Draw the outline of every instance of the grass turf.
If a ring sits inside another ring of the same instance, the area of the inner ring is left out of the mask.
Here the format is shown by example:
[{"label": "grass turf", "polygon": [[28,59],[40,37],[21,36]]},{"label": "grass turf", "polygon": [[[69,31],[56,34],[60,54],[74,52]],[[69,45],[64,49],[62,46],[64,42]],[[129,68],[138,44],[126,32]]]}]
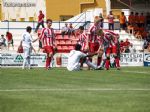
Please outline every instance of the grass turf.
[{"label": "grass turf", "polygon": [[0,112],[150,112],[150,68],[138,67],[126,67],[119,71],[112,69],[108,71],[86,71],[86,70],[75,72],[70,72],[63,68],[55,68],[51,70],[47,71],[41,68],[32,69],[30,70],[22,70],[18,68],[1,68],[0,71]]}]

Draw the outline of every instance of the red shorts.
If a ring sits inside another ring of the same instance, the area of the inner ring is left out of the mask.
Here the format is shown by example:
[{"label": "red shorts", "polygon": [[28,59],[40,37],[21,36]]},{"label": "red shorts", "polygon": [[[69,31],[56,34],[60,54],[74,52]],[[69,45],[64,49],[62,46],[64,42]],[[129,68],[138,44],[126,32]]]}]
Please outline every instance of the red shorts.
[{"label": "red shorts", "polygon": [[111,53],[111,47],[108,47],[105,52],[106,52],[106,55],[110,55]]},{"label": "red shorts", "polygon": [[113,47],[109,47],[106,49],[106,53],[107,55],[110,54],[108,55],[112,54],[110,53],[117,54],[117,47],[115,46],[111,46]]},{"label": "red shorts", "polygon": [[112,52],[113,54],[117,54],[117,47],[116,46],[112,46],[111,50],[112,48]]},{"label": "red shorts", "polygon": [[45,53],[48,53],[46,54],[50,53],[54,54],[54,50],[52,46],[44,46],[43,48]]},{"label": "red shorts", "polygon": [[89,51],[92,53],[94,53],[98,51],[99,47],[99,43],[89,43]]}]

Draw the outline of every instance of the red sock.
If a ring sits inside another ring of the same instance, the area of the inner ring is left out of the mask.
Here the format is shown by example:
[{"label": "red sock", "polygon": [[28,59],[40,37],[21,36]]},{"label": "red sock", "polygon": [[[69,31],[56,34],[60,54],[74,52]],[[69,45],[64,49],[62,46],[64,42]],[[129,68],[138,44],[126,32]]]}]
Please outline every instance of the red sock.
[{"label": "red sock", "polygon": [[101,63],[102,58],[100,57],[98,57],[97,60],[97,65],[98,67]]},{"label": "red sock", "polygon": [[47,57],[46,62],[46,68],[50,67],[51,59],[51,57]]},{"label": "red sock", "polygon": [[110,64],[110,60],[108,59],[106,59],[105,67],[108,71]]},{"label": "red sock", "polygon": [[116,68],[120,67],[120,65],[119,58],[115,58],[116,67],[118,67]]}]

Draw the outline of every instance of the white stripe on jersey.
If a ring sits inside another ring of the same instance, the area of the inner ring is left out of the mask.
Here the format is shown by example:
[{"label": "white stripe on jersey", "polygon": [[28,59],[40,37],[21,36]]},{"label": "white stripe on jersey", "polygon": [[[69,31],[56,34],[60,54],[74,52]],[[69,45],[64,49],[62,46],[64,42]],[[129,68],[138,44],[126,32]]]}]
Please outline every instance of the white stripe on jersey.
[{"label": "white stripe on jersey", "polygon": [[87,36],[83,33],[81,34],[80,34],[78,43],[82,46],[81,50],[84,50],[87,43]]},{"label": "white stripe on jersey", "polygon": [[40,41],[41,39],[43,47],[46,46],[53,46],[55,36],[54,38],[54,32],[52,28],[48,29],[50,28],[43,28],[41,32]]}]

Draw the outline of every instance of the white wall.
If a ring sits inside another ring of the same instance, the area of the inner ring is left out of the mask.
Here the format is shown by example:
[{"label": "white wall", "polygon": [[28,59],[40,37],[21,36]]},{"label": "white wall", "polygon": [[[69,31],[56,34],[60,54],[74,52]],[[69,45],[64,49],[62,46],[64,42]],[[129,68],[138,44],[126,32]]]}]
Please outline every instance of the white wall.
[{"label": "white wall", "polygon": [[[42,10],[46,17],[46,1],[44,0],[3,0],[2,3],[2,11],[4,20],[9,20],[14,19],[19,20],[21,18],[25,18],[26,21],[28,21],[29,17],[37,17],[40,9],[41,10]],[[36,5],[34,6],[28,7],[20,6],[22,7],[10,5],[10,3],[14,4],[18,3],[20,4],[31,3]],[[9,7],[8,5],[9,3]]]}]

